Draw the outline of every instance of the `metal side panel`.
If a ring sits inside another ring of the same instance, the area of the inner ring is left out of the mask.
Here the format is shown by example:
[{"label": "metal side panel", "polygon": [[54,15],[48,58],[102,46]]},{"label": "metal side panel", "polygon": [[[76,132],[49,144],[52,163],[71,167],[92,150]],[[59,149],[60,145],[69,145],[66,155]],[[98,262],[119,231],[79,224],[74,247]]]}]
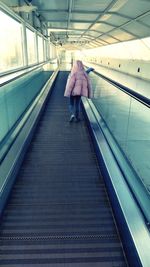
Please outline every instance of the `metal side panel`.
[{"label": "metal side panel", "polygon": [[56,81],[50,99],[46,106],[45,111],[38,125],[36,132],[29,149],[26,155],[3,216],[1,223],[0,246],[0,265],[4,267],[20,267],[24,266],[29,267],[46,267],[50,266],[57,267],[127,267],[125,256],[113,216],[112,211],[92,143],[86,124],[82,115],[79,123],[69,123],[68,99],[63,97],[64,89],[68,74],[67,72],[60,72]]},{"label": "metal side panel", "polygon": [[[18,132],[19,132],[17,137],[15,138],[14,142],[10,148],[10,149],[2,162],[0,166],[0,179],[5,182],[3,182],[3,186],[1,187],[0,196],[0,217],[6,202],[12,186],[16,177],[18,171],[22,162],[24,155],[27,149],[33,134],[35,128],[41,113],[44,106],[44,103],[49,93],[55,79],[58,73],[58,71],[54,73],[50,79],[43,88],[41,94],[41,95],[37,103],[33,103],[33,107],[31,106],[31,111],[30,117],[28,114],[28,119],[26,118],[22,118],[22,121],[20,122],[22,129],[20,128]],[[23,120],[27,120],[24,126],[22,126],[22,122]],[[24,117],[26,117],[26,113],[25,115]],[[17,126],[20,127],[20,125]]]},{"label": "metal side panel", "polygon": [[150,234],[145,221],[144,217],[127,184],[110,148],[99,125],[93,112],[89,104],[89,100],[83,99],[83,106],[85,110],[88,121],[89,128],[92,135],[102,173],[103,173],[109,194],[116,219],[121,235],[129,262],[131,266],[138,267],[150,267]]}]

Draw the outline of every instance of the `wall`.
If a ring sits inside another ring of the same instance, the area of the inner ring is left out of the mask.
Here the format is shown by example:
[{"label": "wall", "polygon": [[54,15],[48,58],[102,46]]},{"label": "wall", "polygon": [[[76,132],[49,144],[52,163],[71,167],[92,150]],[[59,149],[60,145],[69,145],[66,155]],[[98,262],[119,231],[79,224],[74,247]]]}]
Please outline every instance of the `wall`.
[{"label": "wall", "polygon": [[138,77],[138,78],[150,80],[149,70],[150,68],[150,37],[149,37],[141,39],[118,43],[117,44],[109,45],[93,49],[83,50],[82,51],[82,58],[87,61],[99,64],[110,69],[114,69],[118,71]]},{"label": "wall", "polygon": [[150,76],[149,71],[150,67],[150,63],[148,60],[147,62],[143,60],[129,59],[128,60],[122,59],[103,58],[93,58],[88,60],[91,62],[96,63],[102,66],[106,67],[110,69],[114,69],[121,72],[135,76],[139,78],[144,79],[150,80]]}]

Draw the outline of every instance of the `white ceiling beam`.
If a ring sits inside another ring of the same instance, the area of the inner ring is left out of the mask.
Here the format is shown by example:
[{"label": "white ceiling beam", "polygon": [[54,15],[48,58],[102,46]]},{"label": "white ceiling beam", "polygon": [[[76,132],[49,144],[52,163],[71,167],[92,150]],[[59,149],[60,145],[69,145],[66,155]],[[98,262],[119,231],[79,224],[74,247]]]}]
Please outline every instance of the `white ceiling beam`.
[{"label": "white ceiling beam", "polygon": [[[38,9],[38,12],[41,13],[68,13],[68,10],[66,9]],[[99,14],[103,12],[97,11],[92,11],[88,10],[90,11],[82,10],[72,10],[72,13],[75,14]]]},{"label": "white ceiling beam", "polygon": [[[71,23],[90,23],[94,20],[70,20]],[[47,22],[67,22],[69,21],[65,19],[63,20],[59,19],[53,20],[55,19],[48,19],[44,21]]]}]

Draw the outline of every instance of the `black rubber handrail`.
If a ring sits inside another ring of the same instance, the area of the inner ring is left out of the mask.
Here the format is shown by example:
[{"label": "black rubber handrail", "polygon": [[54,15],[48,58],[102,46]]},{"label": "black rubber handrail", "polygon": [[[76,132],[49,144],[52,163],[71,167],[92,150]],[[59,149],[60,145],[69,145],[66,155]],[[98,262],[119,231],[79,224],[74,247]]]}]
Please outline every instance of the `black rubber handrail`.
[{"label": "black rubber handrail", "polygon": [[[16,70],[10,71],[10,72],[5,74],[1,76],[0,77],[1,78],[6,77],[4,76],[8,76],[14,73],[18,72],[18,76],[17,74],[15,77],[10,78],[9,77],[7,81],[1,82],[0,83],[0,87],[4,85],[9,83],[10,82],[28,74],[33,71],[38,69],[39,68],[40,68],[45,65],[49,63],[51,61],[45,61],[47,62],[43,62],[35,65],[34,66],[30,66]],[[25,71],[23,73],[19,74],[20,70],[21,71]]]},{"label": "black rubber handrail", "polygon": [[120,83],[113,80],[114,79],[109,78],[102,74],[101,74],[98,72],[94,70],[93,72],[97,75],[104,79],[110,83],[115,86],[119,89],[126,93],[130,96],[134,98],[138,101],[147,106],[148,107],[150,107],[150,99],[136,92],[132,89],[125,86]]}]

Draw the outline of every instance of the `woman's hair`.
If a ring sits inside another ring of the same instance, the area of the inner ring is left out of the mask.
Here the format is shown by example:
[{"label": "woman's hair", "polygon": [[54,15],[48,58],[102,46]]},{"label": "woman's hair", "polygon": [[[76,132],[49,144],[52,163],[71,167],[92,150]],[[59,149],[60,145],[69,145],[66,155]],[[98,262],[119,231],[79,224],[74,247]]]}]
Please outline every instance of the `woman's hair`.
[{"label": "woman's hair", "polygon": [[71,75],[75,73],[80,71],[84,71],[84,67],[82,61],[78,60],[74,62],[71,72]]}]

